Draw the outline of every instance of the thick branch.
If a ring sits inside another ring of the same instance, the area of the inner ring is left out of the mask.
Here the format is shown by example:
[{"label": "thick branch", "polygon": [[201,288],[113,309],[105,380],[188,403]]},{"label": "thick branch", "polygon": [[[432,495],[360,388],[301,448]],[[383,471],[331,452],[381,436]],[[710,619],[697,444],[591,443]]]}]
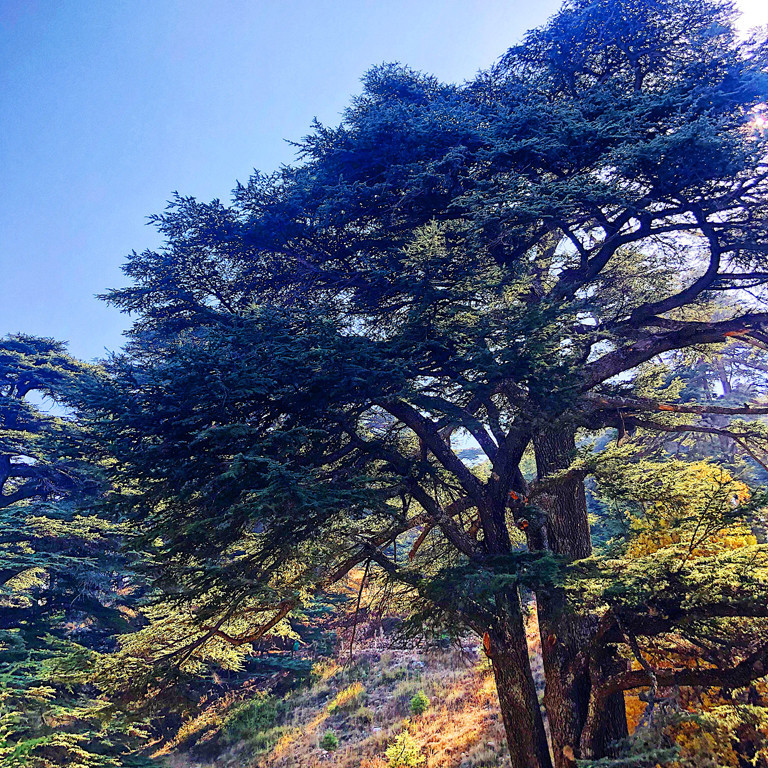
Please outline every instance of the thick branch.
[{"label": "thick branch", "polygon": [[687,432],[691,433],[710,434],[731,439],[762,467],[768,471],[768,464],[755,453],[745,440],[753,435],[747,433],[704,426],[692,425],[664,425],[653,422],[647,422],[639,420],[635,420],[636,425],[650,430],[679,433]]},{"label": "thick branch", "polygon": [[659,315],[689,304],[710,287],[717,279],[721,261],[722,249],[715,230],[712,224],[708,222],[700,210],[693,210],[698,226],[709,242],[710,248],[710,260],[706,271],[688,287],[678,293],[656,302],[646,304],[633,311],[629,320],[630,325],[639,323],[645,318],[651,315]]},{"label": "thick branch", "polygon": [[233,637],[217,627],[209,628],[204,627],[207,631],[209,637],[217,637],[236,647],[259,640],[279,623],[296,605],[298,601],[293,599],[280,604],[276,613],[271,619],[249,635],[237,637]]},{"label": "thick branch", "polygon": [[635,411],[669,412],[689,414],[749,415],[768,414],[768,405],[745,405],[741,407],[734,407],[711,405],[668,403],[641,398],[629,398],[611,397],[600,395],[588,394],[585,399],[600,406],[605,407]]},{"label": "thick branch", "polygon": [[403,401],[391,399],[377,403],[394,417],[401,421],[412,430],[434,455],[447,471],[451,472],[459,482],[466,493],[473,498],[478,505],[484,505],[484,494],[482,484],[469,470],[458,457],[446,444],[440,435],[435,424],[421,414],[414,408]]},{"label": "thick branch", "polygon": [[[735,666],[726,668],[690,668],[678,669],[656,668],[654,672],[659,687],[667,688],[677,686],[696,687],[726,687],[730,689],[746,687],[753,681],[765,676],[767,671],[768,657],[768,644],[762,646],[748,657]],[[609,678],[600,690],[600,696],[603,700],[614,693],[652,685],[651,675],[646,669],[626,672]]]},{"label": "thick branch", "polygon": [[26,483],[15,491],[6,495],[0,495],[0,509],[3,509],[19,501],[42,496],[45,494],[45,488],[41,486],[39,482],[35,481],[31,481]]},{"label": "thick branch", "polygon": [[665,352],[700,344],[720,343],[733,336],[743,337],[768,326],[768,313],[755,313],[727,320],[711,323],[691,323],[683,329],[661,334],[650,334],[634,343],[622,347],[606,354],[584,368],[580,389],[585,393],[598,384],[644,363]]},{"label": "thick branch", "polygon": [[[451,612],[456,612],[456,606],[449,600],[441,599],[438,594],[423,594],[424,581],[414,573],[397,568],[378,548],[370,548],[368,552],[370,559],[378,564],[393,579],[411,586],[427,599]],[[487,626],[493,623],[497,617],[474,601],[471,601],[471,606],[466,614],[475,620],[477,625],[475,629],[482,626]],[[458,595],[454,596],[461,599]]]},{"label": "thick branch", "polygon": [[[471,558],[477,557],[477,548],[475,543],[469,536],[456,526],[447,510],[441,508],[439,504],[413,479],[408,485],[408,489],[415,499],[439,527],[448,540],[461,552]],[[477,505],[468,503],[467,507]]]}]

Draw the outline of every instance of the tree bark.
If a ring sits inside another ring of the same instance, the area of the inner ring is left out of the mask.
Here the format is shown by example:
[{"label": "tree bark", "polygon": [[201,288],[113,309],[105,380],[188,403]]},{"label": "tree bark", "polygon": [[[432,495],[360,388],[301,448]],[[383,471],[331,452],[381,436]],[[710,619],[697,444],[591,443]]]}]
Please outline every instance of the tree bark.
[{"label": "tree bark", "polygon": [[497,596],[499,620],[489,631],[485,644],[486,652],[491,660],[512,764],[516,768],[551,768],[552,762],[535,684],[531,670],[520,598],[516,589],[510,589]]},{"label": "tree bark", "polygon": [[[557,588],[536,594],[546,682],[544,702],[549,722],[556,768],[572,768],[575,759],[581,758],[582,733],[589,714],[590,694],[596,670],[589,670],[589,652],[599,626],[598,617],[575,613],[567,607],[564,590]],[[547,544],[553,553],[569,559],[581,559],[591,555],[592,550],[585,491],[582,476],[572,475],[553,484],[541,501],[547,515]],[[552,427],[533,438],[539,479],[568,468],[575,448],[574,429],[567,427]],[[590,758],[605,755],[611,743],[627,736],[623,695],[614,695],[605,702],[604,709],[593,720],[595,728],[589,739]],[[601,653],[601,663],[611,667],[617,662],[608,651]]]},{"label": "tree bark", "polygon": [[[547,539],[549,548],[553,553],[573,559],[589,557],[592,552],[591,537],[587,512],[586,498],[582,476],[574,474],[567,478],[553,484],[544,501],[547,513]],[[571,427],[547,429],[534,437],[534,446],[538,477],[542,479],[547,476],[569,467],[575,450],[575,442],[574,431]]]}]

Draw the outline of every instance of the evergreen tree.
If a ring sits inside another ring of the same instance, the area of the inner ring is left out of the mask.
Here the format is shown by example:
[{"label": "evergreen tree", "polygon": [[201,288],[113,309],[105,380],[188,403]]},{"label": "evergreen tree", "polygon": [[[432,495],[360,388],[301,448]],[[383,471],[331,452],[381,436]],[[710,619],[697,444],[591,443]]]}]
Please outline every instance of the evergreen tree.
[{"label": "evergreen tree", "polygon": [[127,530],[97,507],[107,485],[89,447],[88,435],[72,414],[77,388],[90,368],[69,356],[61,342],[23,335],[11,335],[0,341],[0,616],[0,766],[92,768],[125,765],[121,757],[141,743],[142,729],[114,718],[111,703],[92,683],[101,655],[114,649],[114,636],[129,630],[135,587],[119,545]]},{"label": "evergreen tree", "polygon": [[[372,69],[338,129],[319,125],[299,145],[301,162],[237,188],[231,206],[179,197],[154,221],[167,240],[163,249],[131,255],[125,269],[133,284],[110,295],[111,302],[136,316],[127,352],[89,394],[95,427],[116,457],[115,482],[127,490],[120,503],[146,526],[146,538],[159,548],[157,585],[195,617],[195,628],[170,652],[182,660],[211,642],[241,647],[256,641],[314,593],[365,562],[415,591],[439,614],[481,635],[493,666],[513,764],[527,768],[549,766],[551,759],[529,663],[519,589],[535,590],[547,682],[545,702],[557,768],[604,755],[626,732],[624,692],[634,688],[725,683],[730,675],[742,686],[763,675],[768,646],[756,633],[725,653],[709,655],[707,673],[673,667],[663,678],[650,663],[628,673],[626,657],[645,659],[636,637],[673,632],[693,608],[702,621],[723,611],[746,622],[765,601],[763,551],[755,544],[752,573],[732,567],[728,590],[702,594],[701,571],[669,585],[678,611],[651,623],[659,607],[645,591],[634,600],[572,600],[600,582],[583,562],[594,556],[584,482],[600,463],[577,452],[577,433],[617,428],[621,440],[635,432],[716,434],[758,457],[766,442],[760,402],[718,403],[681,394],[674,368],[679,350],[722,348],[733,337],[760,350],[766,345],[766,137],[753,121],[768,97],[765,43],[736,39],[730,3],[711,0],[570,0],[546,26],[530,33],[494,67],[460,88],[393,64]],[[480,450],[490,464],[487,474],[461,460],[468,446]],[[537,471],[533,482],[520,469],[532,449]],[[722,296],[731,296],[720,316],[705,315]],[[395,553],[412,540],[407,560]]]}]

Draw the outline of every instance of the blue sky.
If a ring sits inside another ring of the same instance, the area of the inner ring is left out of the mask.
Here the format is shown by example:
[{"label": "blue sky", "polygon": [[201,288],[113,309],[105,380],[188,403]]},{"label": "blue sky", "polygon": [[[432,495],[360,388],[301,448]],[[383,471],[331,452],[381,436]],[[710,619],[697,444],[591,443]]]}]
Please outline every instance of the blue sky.
[{"label": "blue sky", "polygon": [[[147,215],[161,210],[173,190],[204,199],[227,198],[236,180],[246,180],[253,168],[270,170],[293,159],[293,149],[284,141],[304,136],[313,117],[334,124],[368,66],[398,60],[452,82],[468,79],[556,10],[555,0],[241,0],[0,0],[0,334],[21,331],[68,340],[73,353],[89,360],[119,347],[126,318],[93,296],[125,282],[119,269],[126,253],[158,244],[153,231],[145,225]],[[747,24],[767,23],[768,12],[758,0],[742,0]]]}]

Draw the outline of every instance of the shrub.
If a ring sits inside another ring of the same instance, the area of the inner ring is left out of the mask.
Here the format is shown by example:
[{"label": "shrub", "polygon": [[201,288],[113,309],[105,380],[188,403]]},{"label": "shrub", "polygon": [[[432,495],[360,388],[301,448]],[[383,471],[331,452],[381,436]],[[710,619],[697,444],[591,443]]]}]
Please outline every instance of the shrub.
[{"label": "shrub", "polygon": [[328,712],[332,714],[339,711],[350,709],[359,705],[365,696],[365,689],[361,683],[355,682],[340,691],[328,706]]},{"label": "shrub", "polygon": [[281,738],[293,732],[290,727],[284,725],[280,725],[265,730],[256,732],[247,738],[245,742],[250,748],[253,753],[256,754],[267,752],[276,746]]},{"label": "shrub", "polygon": [[365,706],[360,706],[354,713],[354,717],[358,722],[366,724],[372,724],[374,716],[373,711],[369,708]]},{"label": "shrub", "polygon": [[411,710],[414,715],[421,715],[430,707],[430,701],[423,690],[419,690],[411,699],[410,704]]},{"label": "shrub", "polygon": [[335,751],[339,745],[339,741],[334,731],[329,729],[324,734],[320,742],[320,747],[329,752]]},{"label": "shrub", "polygon": [[382,683],[387,683],[402,679],[406,677],[408,671],[406,667],[402,665],[391,668],[384,668],[380,675]]},{"label": "shrub", "polygon": [[323,660],[314,663],[311,668],[310,677],[310,683],[313,685],[321,681],[327,680],[334,676],[339,670],[339,665],[333,660]]},{"label": "shrub", "polygon": [[250,740],[260,731],[265,731],[273,727],[284,705],[272,695],[262,691],[257,693],[254,697],[238,705],[225,720],[224,727],[225,738],[229,743]]},{"label": "shrub", "polygon": [[388,760],[390,768],[416,768],[425,762],[425,758],[412,735],[406,730],[399,734],[393,743],[387,748],[385,753]]}]

